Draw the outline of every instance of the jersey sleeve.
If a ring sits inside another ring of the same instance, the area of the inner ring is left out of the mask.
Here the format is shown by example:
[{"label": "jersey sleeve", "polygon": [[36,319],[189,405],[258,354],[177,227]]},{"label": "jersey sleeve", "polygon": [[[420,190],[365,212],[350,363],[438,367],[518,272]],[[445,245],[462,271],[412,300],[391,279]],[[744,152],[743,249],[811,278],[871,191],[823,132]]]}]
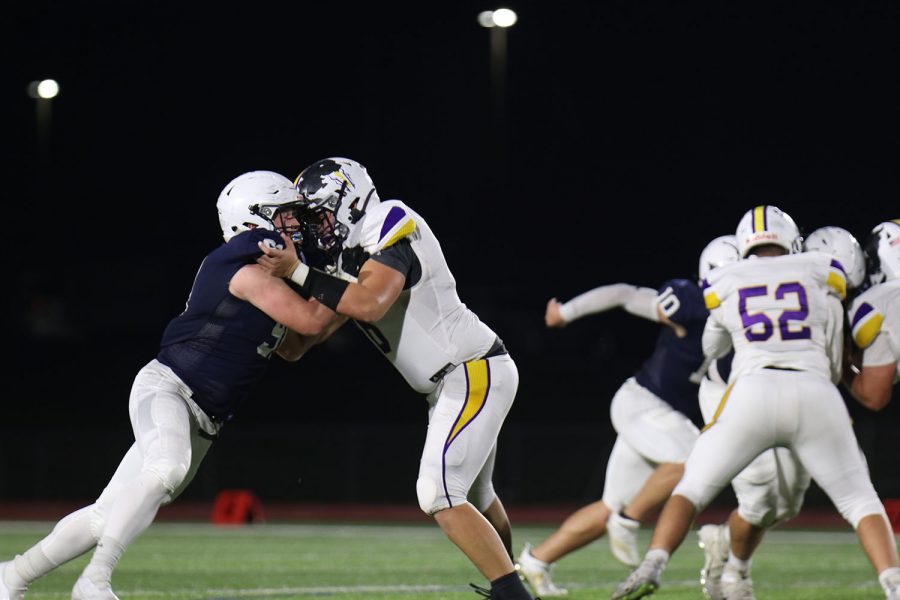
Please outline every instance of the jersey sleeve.
[{"label": "jersey sleeve", "polygon": [[855,305],[850,316],[850,321],[852,329],[853,340],[859,348],[864,349],[868,348],[874,341],[881,331],[884,318],[883,314],[868,302],[863,301]]},{"label": "jersey sleeve", "polygon": [[403,238],[389,247],[371,256],[370,259],[385,265],[409,277],[416,262],[416,257],[407,239]]},{"label": "jersey sleeve", "polygon": [[837,260],[831,258],[826,277],[826,284],[831,291],[838,296],[839,300],[844,300],[847,295],[847,276],[842,266]]},{"label": "jersey sleeve", "polygon": [[401,201],[385,201],[372,208],[361,225],[362,229],[359,244],[370,255],[374,255],[394,245],[400,240],[409,236],[416,231],[416,223],[409,211]]}]

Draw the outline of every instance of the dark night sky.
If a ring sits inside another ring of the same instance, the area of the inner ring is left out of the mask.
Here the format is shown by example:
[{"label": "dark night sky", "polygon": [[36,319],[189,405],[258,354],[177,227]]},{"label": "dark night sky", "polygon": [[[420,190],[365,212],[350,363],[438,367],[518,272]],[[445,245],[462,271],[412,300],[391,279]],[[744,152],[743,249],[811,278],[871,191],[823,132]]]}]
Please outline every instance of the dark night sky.
[{"label": "dark night sky", "polygon": [[[157,2],[140,9],[120,3],[33,2],[12,12],[14,46],[4,84],[15,201],[6,207],[21,226],[6,236],[8,339],[17,339],[10,380],[28,400],[20,408],[23,421],[87,414],[120,422],[132,377],[155,353],[164,324],[181,310],[200,259],[221,240],[214,205],[221,187],[243,171],[271,168],[292,178],[307,164],[329,155],[348,156],[366,164],[383,198],[400,197],[427,218],[442,242],[463,299],[504,338],[524,373],[514,417],[528,421],[605,418],[609,396],[649,353],[658,328],[623,314],[599,315],[560,332],[543,328],[543,307],[551,295],[564,299],[596,285],[623,281],[655,287],[670,277],[693,277],[699,252],[708,240],[733,230],[744,211],[759,203],[776,204],[794,216],[805,232],[824,225],[842,225],[862,239],[877,222],[899,216],[900,178],[900,5],[895,2],[626,2],[509,3],[520,19],[508,33],[503,95],[492,77],[489,32],[477,25],[476,15],[490,3],[449,2],[440,16],[434,7],[371,2],[365,9],[337,3],[243,4],[236,8]],[[278,410],[313,419],[422,419],[413,393],[357,332],[349,329],[297,366],[277,365],[265,391],[318,401],[285,404]],[[44,137],[26,84],[52,76],[62,85]],[[246,420],[265,420],[277,411],[256,406],[246,408]],[[348,418],[347,397],[376,396]]]}]

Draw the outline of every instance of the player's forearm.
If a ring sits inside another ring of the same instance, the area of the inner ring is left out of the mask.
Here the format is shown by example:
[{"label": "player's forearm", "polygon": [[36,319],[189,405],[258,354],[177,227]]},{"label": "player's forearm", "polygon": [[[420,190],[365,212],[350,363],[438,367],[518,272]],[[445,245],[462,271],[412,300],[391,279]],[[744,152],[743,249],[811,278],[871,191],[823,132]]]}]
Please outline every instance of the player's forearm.
[{"label": "player's forearm", "polygon": [[560,314],[567,323],[588,315],[602,312],[615,308],[623,307],[631,313],[641,317],[656,320],[652,317],[656,314],[655,307],[651,311],[649,307],[657,295],[655,290],[622,283],[618,283],[595,288],[579,295],[560,306]]},{"label": "player's forearm", "polygon": [[854,376],[847,386],[854,398],[864,406],[869,409],[875,411],[880,411],[888,405],[891,399],[892,387],[890,381],[878,376],[873,376],[873,371],[867,370],[865,366],[859,373]]},{"label": "player's forearm", "polygon": [[391,306],[393,299],[388,297],[388,293],[378,293],[360,284],[352,284],[347,287],[336,308],[336,312],[359,321],[373,323],[381,319]]}]

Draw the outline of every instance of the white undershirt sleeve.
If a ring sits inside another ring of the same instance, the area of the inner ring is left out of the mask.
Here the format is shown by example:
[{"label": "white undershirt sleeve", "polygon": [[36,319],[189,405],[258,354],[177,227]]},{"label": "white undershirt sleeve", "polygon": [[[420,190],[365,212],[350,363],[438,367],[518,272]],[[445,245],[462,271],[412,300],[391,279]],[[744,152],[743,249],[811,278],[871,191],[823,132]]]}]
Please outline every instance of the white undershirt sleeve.
[{"label": "white undershirt sleeve", "polygon": [[723,356],[731,350],[732,346],[732,341],[729,333],[711,314],[707,319],[702,336],[702,346],[704,355],[709,357],[718,358]]},{"label": "white undershirt sleeve", "polygon": [[581,294],[561,305],[560,313],[564,320],[568,323],[590,314],[594,314],[621,307],[630,313],[643,318],[657,322],[659,321],[656,303],[657,291],[651,288],[640,287],[628,284],[620,283],[598,287]]}]

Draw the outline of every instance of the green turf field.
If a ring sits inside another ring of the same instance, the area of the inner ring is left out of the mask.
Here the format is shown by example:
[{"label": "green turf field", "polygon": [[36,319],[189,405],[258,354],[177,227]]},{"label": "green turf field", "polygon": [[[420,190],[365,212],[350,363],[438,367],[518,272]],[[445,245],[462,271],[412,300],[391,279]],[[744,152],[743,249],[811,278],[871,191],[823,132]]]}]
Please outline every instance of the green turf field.
[{"label": "green turf field", "polygon": [[[290,599],[381,600],[394,599],[453,600],[478,600],[467,583],[485,584],[478,573],[434,525],[291,525],[269,524],[228,529],[202,524],[156,523],[134,543],[121,561],[112,584],[122,600],[199,599]],[[771,531],[754,561],[755,590],[758,599],[880,599],[884,595],[852,531]],[[614,561],[604,539],[568,556],[554,570],[557,583],[569,587],[571,600],[605,599],[629,571]],[[693,532],[674,557],[664,577],[663,588],[653,597],[674,599],[703,598],[696,580],[703,559]],[[5,560],[35,542],[53,527],[51,523],[0,522],[0,559]],[[72,584],[89,557],[83,556],[34,584],[25,598],[33,600],[68,598]],[[552,530],[548,527],[520,526],[514,532],[517,553],[524,541],[538,542]],[[650,530],[642,530],[642,547],[649,541]]]}]

